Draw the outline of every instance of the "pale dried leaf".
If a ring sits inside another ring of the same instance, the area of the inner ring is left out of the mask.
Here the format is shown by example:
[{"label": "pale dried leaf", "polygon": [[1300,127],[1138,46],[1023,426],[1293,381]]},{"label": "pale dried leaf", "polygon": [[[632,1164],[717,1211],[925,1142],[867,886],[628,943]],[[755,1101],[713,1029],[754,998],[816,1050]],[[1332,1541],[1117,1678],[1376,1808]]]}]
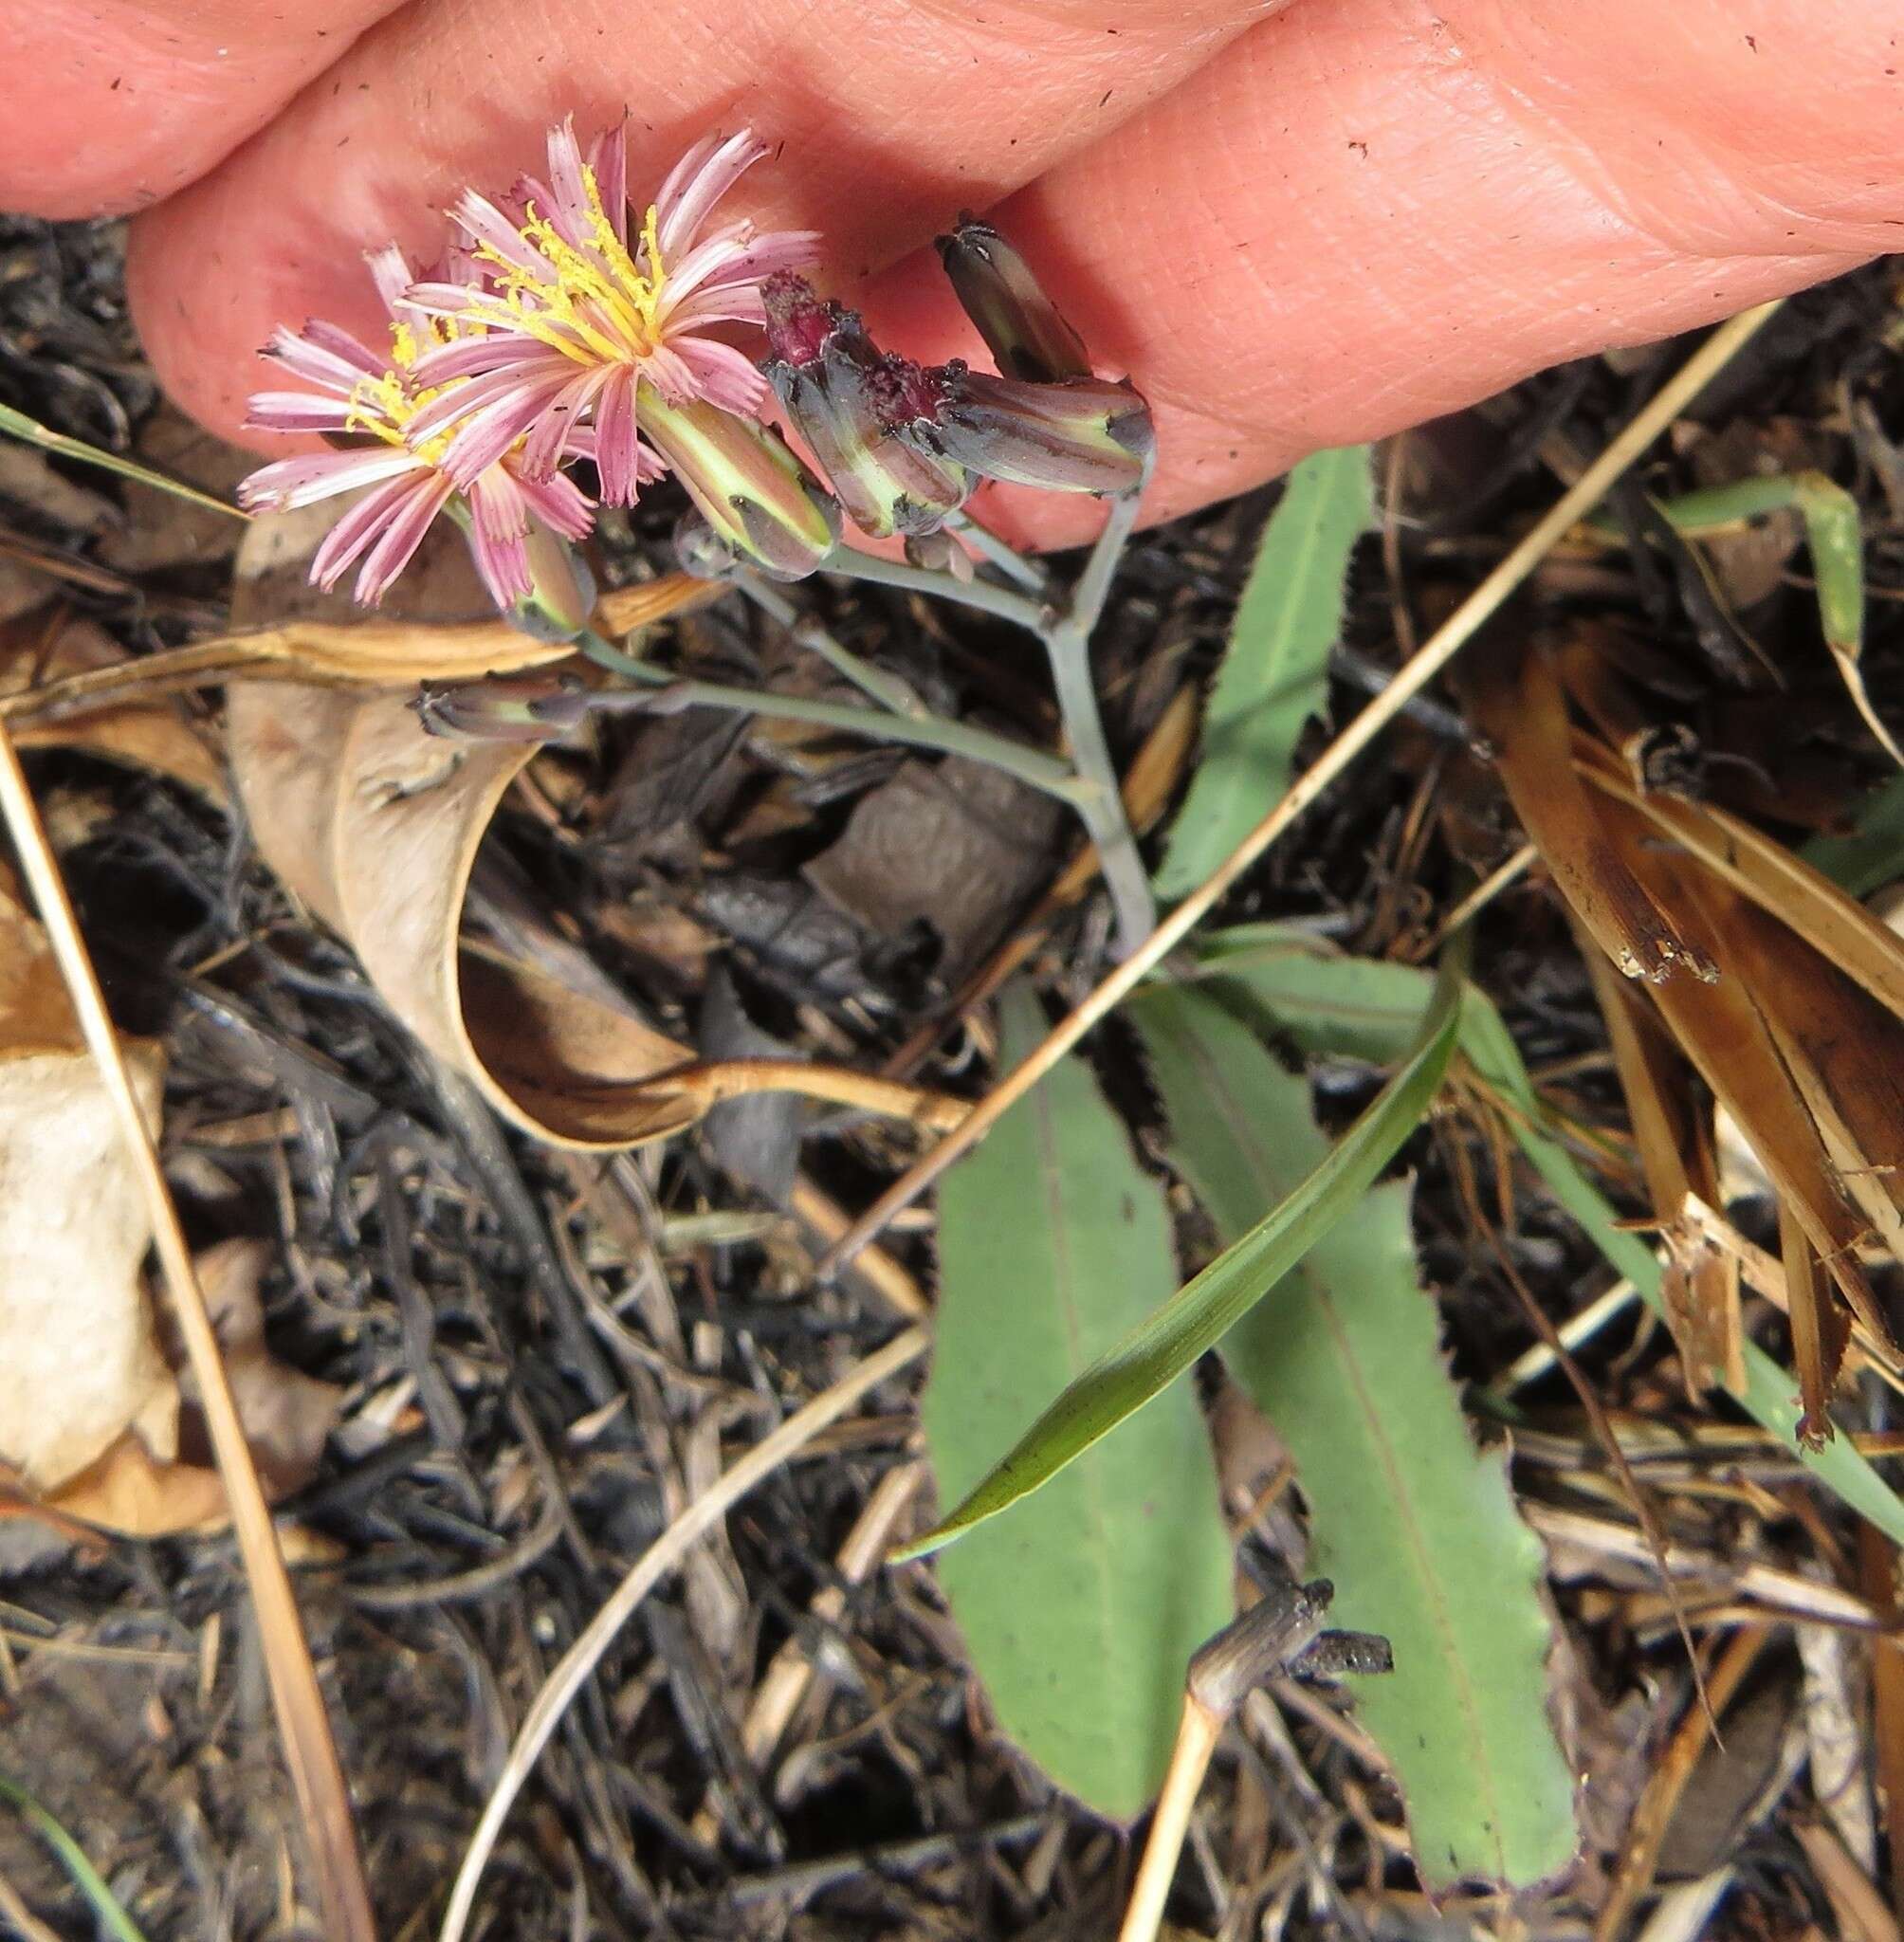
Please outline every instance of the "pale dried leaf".
[{"label": "pale dried leaf", "polygon": [[[82,1043],[45,937],[8,882],[0,882],[0,1457],[38,1489],[56,1487],[92,1461],[134,1422],[163,1448],[175,1423],[177,1393],[156,1343],[137,1271],[151,1237],[145,1207],[111,1104]],[[162,1050],[147,1040],[126,1043],[127,1061],[146,1114],[156,1117],[164,1065]]]}]

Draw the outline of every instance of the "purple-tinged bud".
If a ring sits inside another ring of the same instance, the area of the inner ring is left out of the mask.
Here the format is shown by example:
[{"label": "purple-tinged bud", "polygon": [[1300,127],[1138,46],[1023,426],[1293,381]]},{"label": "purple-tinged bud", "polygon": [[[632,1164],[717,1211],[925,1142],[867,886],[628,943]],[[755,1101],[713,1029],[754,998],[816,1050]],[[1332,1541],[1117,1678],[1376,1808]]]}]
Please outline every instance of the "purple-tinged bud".
[{"label": "purple-tinged bud", "polygon": [[728,547],[778,579],[798,579],[812,573],[838,541],[840,506],[818,484],[790,447],[770,428],[701,400],[668,402],[645,382],[638,394],[641,431],[678,477],[714,535]]},{"label": "purple-tinged bud", "polygon": [[915,567],[950,575],[956,580],[968,584],[975,578],[974,561],[966,549],[952,534],[943,529],[930,534],[909,535],[905,539],[904,549],[906,560]]},{"label": "purple-tinged bud", "polygon": [[961,467],[900,432],[890,398],[905,382],[869,339],[857,313],[818,298],[803,279],[790,271],[771,276],[762,286],[771,357],[763,368],[788,415],[813,450],[853,524],[874,537],[931,532],[963,502],[971,483]]},{"label": "purple-tinged bud", "polygon": [[431,735],[451,739],[509,742],[546,742],[567,734],[587,714],[589,693],[573,675],[529,672],[462,683],[425,683],[411,704],[425,729]]},{"label": "purple-tinged bud", "polygon": [[958,360],[920,373],[909,428],[914,435],[972,471],[996,480],[1047,489],[1110,495],[1139,491],[1147,480],[1156,445],[1148,405],[1129,382],[1080,376],[1048,384],[1003,378],[971,371]]},{"label": "purple-tinged bud", "polygon": [[937,238],[939,253],[960,303],[988,347],[999,371],[1011,378],[1045,383],[1091,375],[1084,341],[1051,302],[1019,252],[989,225],[964,213],[953,232]]}]

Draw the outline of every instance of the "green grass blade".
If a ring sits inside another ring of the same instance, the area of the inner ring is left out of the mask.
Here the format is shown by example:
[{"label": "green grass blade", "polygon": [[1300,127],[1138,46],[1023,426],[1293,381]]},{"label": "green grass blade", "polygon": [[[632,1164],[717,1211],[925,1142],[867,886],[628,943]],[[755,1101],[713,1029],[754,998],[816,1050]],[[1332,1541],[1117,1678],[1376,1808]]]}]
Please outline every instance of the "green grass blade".
[{"label": "green grass blade", "polygon": [[1899,776],[1869,792],[1858,805],[1851,833],[1841,837],[1818,837],[1802,846],[1800,855],[1853,896],[1862,899],[1904,875],[1904,776]]},{"label": "green grass blade", "polygon": [[0,1774],[0,1800],[12,1805],[53,1852],[92,1908],[102,1929],[119,1942],[146,1942],[143,1934],[81,1847],[61,1823],[26,1788]]},{"label": "green grass blade", "polygon": [[10,407],[0,403],[0,431],[40,449],[119,475],[245,522],[252,517],[235,505],[127,458],[54,431]]},{"label": "green grass blade", "polygon": [[[1358,1717],[1388,1756],[1406,1799],[1419,1865],[1431,1891],[1474,1876],[1524,1887],[1564,1869],[1576,1848],[1572,1777],[1548,1718],[1546,1666],[1553,1637],[1541,1595],[1543,1550],[1514,1508],[1502,1455],[1474,1448],[1442,1357],[1435,1302],[1419,1285],[1404,1182],[1376,1186],[1288,1274],[1276,1301],[1252,1310],[1223,1340],[1224,1360],[1287,1441],[1311,1512],[1314,1566],[1337,1585],[1330,1621],[1387,1636],[1395,1651],[1393,1675],[1356,1684]],[[1287,1072],[1238,1019],[1204,992],[1152,990],[1131,1006],[1171,1128],[1170,1152],[1226,1242],[1239,1237],[1327,1152],[1304,1078]]]},{"label": "green grass blade", "polygon": [[1161,1392],[1232,1328],[1359,1200],[1424,1115],[1440,1084],[1453,1050],[1458,1018],[1458,980],[1448,976],[1439,984],[1414,1053],[1316,1168],[1263,1220],[1074,1380],[937,1529],[898,1555],[915,1557],[952,1542],[1038,1489]]},{"label": "green grass blade", "polygon": [[[1109,1817],[1131,1818],[1152,1798],[1167,1765],[1188,1657],[1232,1616],[1231,1555],[1202,1419],[1188,1383],[1178,1382],[1119,1437],[1086,1455],[1012,1517],[986,1528],[940,1562],[940,1581],[1003,1731],[1061,1786]],[[1099,1093],[1089,1065],[1073,1057],[1062,1062],[944,1181],[939,1200],[940,1291],[933,1365],[921,1411],[929,1452],[943,1493],[964,1490],[1015,1430],[1174,1290],[1178,1280],[1163,1187],[1138,1164],[1123,1123]],[[1030,991],[1016,987],[1003,1001],[1005,1053],[1014,1062],[1044,1035]]]},{"label": "green grass blade", "polygon": [[1289,783],[1295,744],[1307,722],[1321,712],[1326,699],[1328,655],[1340,633],[1349,553],[1371,519],[1370,450],[1358,447],[1316,453],[1294,467],[1267,526],[1238,604],[1228,646],[1206,709],[1199,760],[1185,800],[1172,826],[1155,889],[1165,899],[1183,897],[1212,874]]}]

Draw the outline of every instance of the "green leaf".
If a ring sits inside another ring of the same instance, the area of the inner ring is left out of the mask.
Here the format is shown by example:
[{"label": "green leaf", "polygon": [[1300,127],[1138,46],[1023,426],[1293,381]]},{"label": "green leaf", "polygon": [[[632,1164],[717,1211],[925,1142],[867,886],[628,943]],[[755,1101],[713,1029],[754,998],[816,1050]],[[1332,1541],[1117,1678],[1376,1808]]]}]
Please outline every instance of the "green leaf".
[{"label": "green leaf", "polygon": [[1433,974],[1420,968],[1351,956],[1294,926],[1261,922],[1218,931],[1199,942],[1194,978],[1209,980],[1211,992],[1263,1034],[1282,1036],[1303,1053],[1359,1059],[1386,1067],[1405,1057],[1418,1038],[1434,982]]},{"label": "green leaf", "polygon": [[[1475,1450],[1442,1358],[1435,1302],[1418,1284],[1405,1182],[1377,1186],[1289,1273],[1276,1302],[1254,1309],[1224,1339],[1225,1361],[1289,1445],[1311,1514],[1315,1566],[1338,1587],[1330,1622],[1386,1635],[1394,1649],[1395,1672],[1356,1685],[1358,1716],[1388,1756],[1407,1800],[1418,1861],[1430,1891],[1475,1875],[1524,1887],[1565,1868],[1576,1848],[1572,1778],[1548,1717],[1546,1665],[1553,1639],[1540,1594],[1544,1554],[1512,1503],[1503,1455]],[[1307,1080],[1287,1072],[1244,1026],[1203,992],[1163,989],[1144,994],[1131,1007],[1172,1131],[1170,1153],[1227,1242],[1238,1238],[1327,1153],[1312,1116]]]},{"label": "green leaf", "polygon": [[1428,1110],[1451,1056],[1458,1017],[1458,979],[1442,979],[1416,1051],[1327,1155],[1263,1220],[1077,1377],[937,1529],[896,1555],[915,1557],[953,1541],[1037,1490],[1160,1393],[1230,1329],[1357,1201]]},{"label": "green leaf", "polygon": [[1852,832],[1843,837],[1817,837],[1803,845],[1799,854],[1854,897],[1864,898],[1904,875],[1904,776],[1899,776],[1870,791],[1858,805]]},{"label": "green leaf", "polygon": [[[1301,994],[1322,949],[1312,938],[1261,925],[1213,933],[1199,947],[1202,973],[1213,980],[1212,989],[1228,997],[1233,988],[1263,1003],[1305,1048],[1374,1059],[1395,1028],[1388,1008],[1406,1009],[1409,980],[1414,981],[1416,1020],[1424,1015],[1432,984],[1426,972],[1348,957],[1320,957],[1334,973],[1310,1012],[1301,1012]],[[1618,1227],[1619,1216],[1562,1143],[1546,1132],[1547,1114],[1503,1018],[1486,995],[1469,984],[1461,998],[1459,1049],[1484,1081],[1514,1108],[1509,1127],[1558,1203],[1586,1231],[1609,1262],[1657,1311],[1663,1312],[1660,1266],[1644,1240]],[[1797,1458],[1820,1482],[1897,1542],[1904,1545],[1904,1502],[1859,1453],[1842,1437],[1815,1451],[1795,1447]],[[1800,1413],[1794,1377],[1748,1340],[1745,1345],[1746,1386],[1733,1397],[1759,1424],[1792,1446]],[[1830,874],[1832,861],[1868,868],[1868,853],[1821,860],[1813,844],[1806,855]],[[1880,811],[1904,834],[1904,793]],[[1876,814],[1865,828],[1879,838],[1882,823]],[[1903,783],[1876,792],[1882,798]]]},{"label": "green leaf", "polygon": [[1341,632],[1346,568],[1353,545],[1371,519],[1370,455],[1366,446],[1316,453],[1294,467],[1267,526],[1235,616],[1228,647],[1207,705],[1199,766],[1172,828],[1155,888],[1166,900],[1186,895],[1215,871],[1289,783],[1295,744],[1307,722],[1321,712],[1326,699],[1328,655]]},{"label": "green leaf", "polygon": [[[1122,1436],[1085,1456],[1013,1518],[990,1527],[941,1562],[940,1580],[1003,1730],[1063,1787],[1107,1816],[1131,1818],[1152,1798],[1166,1768],[1189,1656],[1232,1616],[1231,1556],[1202,1419],[1188,1383],[1178,1383]],[[1177,1275],[1163,1188],[1139,1166],[1124,1128],[1082,1060],[1068,1058],[999,1123],[983,1145],[947,1175],[939,1199],[941,1285],[933,1367],[922,1412],[930,1456],[944,1496],[965,1489],[1023,1422],[1176,1289]],[[1008,992],[1003,1007],[1005,1054],[1014,1063],[1043,1036],[1043,1022],[1028,988]]]}]

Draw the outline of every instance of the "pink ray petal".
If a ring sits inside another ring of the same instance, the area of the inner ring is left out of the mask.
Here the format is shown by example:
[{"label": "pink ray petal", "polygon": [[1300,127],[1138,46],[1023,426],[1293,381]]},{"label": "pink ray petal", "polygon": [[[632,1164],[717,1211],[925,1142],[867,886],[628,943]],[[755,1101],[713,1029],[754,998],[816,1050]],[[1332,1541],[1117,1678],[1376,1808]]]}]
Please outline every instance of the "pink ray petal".
[{"label": "pink ray petal", "polygon": [[239,503],[247,510],[283,510],[310,504],[371,484],[414,472],[420,463],[409,452],[383,446],[359,450],[320,453],[277,461],[248,475],[238,486]]},{"label": "pink ray petal", "polygon": [[768,390],[766,379],[751,359],[733,346],[706,337],[682,336],[672,346],[673,353],[691,374],[697,394],[738,415],[757,415]]},{"label": "pink ray petal", "polygon": [[360,604],[375,606],[414,554],[428,529],[450,496],[454,486],[447,477],[432,472],[421,475],[410,496],[398,504],[364,559],[354,592]]},{"label": "pink ray petal", "polygon": [[710,136],[690,149],[668,175],[655,200],[658,240],[665,260],[685,252],[711,211],[745,172],[771,151],[745,127],[725,140]]},{"label": "pink ray petal", "polygon": [[588,496],[567,476],[558,472],[545,479],[532,479],[517,474],[515,480],[525,500],[547,525],[563,537],[576,540],[585,539],[593,528],[595,509]]},{"label": "pink ray petal", "polygon": [[312,560],[310,581],[328,591],[419,488],[420,478],[412,476],[389,481],[346,509],[326,536]]},{"label": "pink ray petal", "polygon": [[249,396],[244,424],[247,429],[287,432],[349,431],[357,414],[350,400],[321,394],[301,393],[257,393]]}]

